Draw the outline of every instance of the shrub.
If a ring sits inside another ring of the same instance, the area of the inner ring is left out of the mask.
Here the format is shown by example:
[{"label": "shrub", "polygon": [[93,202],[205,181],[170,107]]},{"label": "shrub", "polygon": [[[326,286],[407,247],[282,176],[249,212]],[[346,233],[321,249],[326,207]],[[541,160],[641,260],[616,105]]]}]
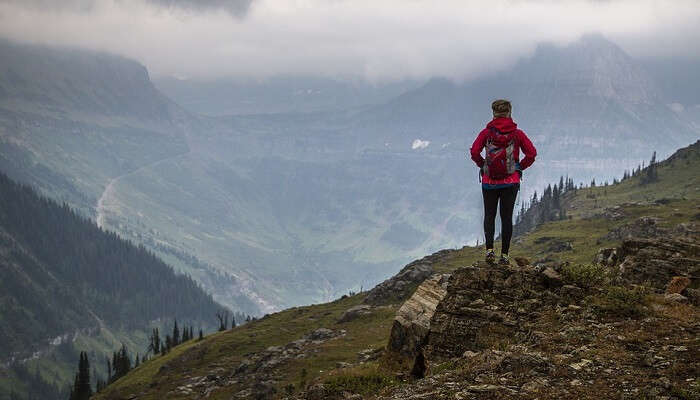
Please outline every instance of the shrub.
[{"label": "shrub", "polygon": [[645,303],[648,291],[645,287],[637,287],[629,288],[618,286],[607,286],[602,293],[591,298],[591,302],[594,309],[600,313],[612,316],[625,317],[640,317],[644,315],[646,311]]},{"label": "shrub", "polygon": [[571,264],[563,267],[562,270],[562,275],[565,281],[580,287],[587,288],[593,287],[602,284],[606,279],[608,275],[607,267],[599,264]]}]

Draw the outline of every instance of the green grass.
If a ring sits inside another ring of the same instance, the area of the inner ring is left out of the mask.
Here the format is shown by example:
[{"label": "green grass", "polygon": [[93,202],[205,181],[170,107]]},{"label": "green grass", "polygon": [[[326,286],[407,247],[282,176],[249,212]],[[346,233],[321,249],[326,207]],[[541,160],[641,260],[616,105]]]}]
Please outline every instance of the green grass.
[{"label": "green grass", "polygon": [[339,395],[346,391],[365,395],[369,395],[377,392],[385,387],[395,385],[398,383],[395,377],[390,372],[381,370],[375,363],[370,365],[364,365],[334,374],[327,378],[323,381],[325,388],[332,394]]},{"label": "green grass", "polygon": [[630,288],[619,286],[606,286],[601,294],[595,295],[588,298],[588,301],[600,315],[612,317],[624,317],[638,318],[647,314],[647,306],[648,302],[647,298],[649,291],[643,287],[636,287]]},{"label": "green grass", "polygon": [[587,264],[571,264],[567,265],[562,268],[562,275],[565,281],[571,284],[584,288],[588,288],[596,286],[606,281],[608,277],[609,269],[602,265],[591,263]]},{"label": "green grass", "polygon": [[[345,329],[348,333],[343,337],[317,345],[318,353],[308,351],[309,357],[282,364],[279,370],[286,379],[279,384],[278,391],[283,393],[283,388],[290,383],[298,387],[299,371],[306,368],[308,383],[333,371],[337,362],[354,362],[357,358],[357,352],[366,348],[377,348],[385,345],[396,309],[396,306],[378,307],[372,313],[350,322],[339,324],[337,320],[344,311],[362,301],[364,293],[325,304],[288,309],[229,331],[221,332],[206,336],[202,342],[191,342],[177,347],[165,356],[154,358],[116,382],[97,398],[117,398],[147,388],[151,382],[158,382],[156,387],[148,390],[143,399],[159,399],[178,386],[185,376],[202,376],[216,365],[237,366],[246,354],[263,350],[270,346],[285,344],[298,339],[318,328],[324,327],[336,330]],[[243,388],[235,385],[216,393],[212,399],[227,398]],[[188,361],[183,368],[180,361],[184,359]],[[164,364],[170,365],[167,369],[161,370]]]}]

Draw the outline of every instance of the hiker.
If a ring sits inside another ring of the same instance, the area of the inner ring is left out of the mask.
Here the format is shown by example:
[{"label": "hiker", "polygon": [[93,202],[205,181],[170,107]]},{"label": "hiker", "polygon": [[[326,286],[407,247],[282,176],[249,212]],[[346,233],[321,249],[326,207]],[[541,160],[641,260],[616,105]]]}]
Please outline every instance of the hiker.
[{"label": "hiker", "polygon": [[[471,158],[480,169],[479,174],[482,185],[482,191],[484,207],[484,225],[486,252],[486,262],[493,263],[497,260],[494,251],[495,216],[500,202],[501,234],[502,241],[501,256],[498,263],[505,266],[510,264],[508,255],[512,233],[512,216],[523,170],[529,167],[535,160],[537,152],[531,141],[522,130],[518,129],[511,117],[512,107],[510,101],[500,99],[492,103],[493,118],[479,134],[470,149]],[[518,160],[521,148],[525,156],[522,160]],[[481,157],[481,153],[485,148],[486,158]]]}]

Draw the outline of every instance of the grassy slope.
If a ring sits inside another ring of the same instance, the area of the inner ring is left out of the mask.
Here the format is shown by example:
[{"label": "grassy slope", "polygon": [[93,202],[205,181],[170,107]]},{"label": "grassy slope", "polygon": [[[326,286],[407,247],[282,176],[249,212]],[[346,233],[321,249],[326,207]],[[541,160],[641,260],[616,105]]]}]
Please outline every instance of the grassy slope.
[{"label": "grassy slope", "polygon": [[[245,354],[264,349],[268,346],[286,344],[317,328],[345,329],[349,332],[345,338],[320,344],[321,352],[282,366],[286,380],[279,385],[279,390],[288,382],[298,383],[300,369],[307,368],[310,382],[315,379],[328,380],[338,375],[360,373],[357,369],[374,367],[378,364],[341,371],[332,369],[336,361],[357,362],[357,352],[369,347],[381,347],[386,343],[394,314],[399,305],[390,305],[376,310],[373,314],[342,324],[335,323],[344,310],[362,301],[363,293],[354,296],[324,304],[288,309],[234,330],[207,336],[203,342],[185,344],[164,357],[152,360],[108,388],[98,399],[120,399],[136,393],[144,393],[143,399],[158,399],[182,383],[184,375],[201,376],[218,366],[234,369]],[[648,185],[640,185],[639,176],[613,186],[583,189],[567,197],[569,220],[546,223],[519,239],[512,252],[514,256],[526,256],[534,260],[547,255],[556,259],[578,263],[590,263],[598,248],[613,246],[618,243],[601,239],[612,229],[630,222],[641,216],[655,216],[663,218],[662,225],[670,226],[696,218],[700,212],[697,204],[700,197],[700,142],[687,152],[688,157],[662,163],[658,170],[659,182]],[[482,256],[483,248],[466,247],[454,251],[436,269],[441,272],[448,272],[462,266],[471,264]],[[543,237],[553,237],[572,242],[573,250],[556,253],[547,250],[548,243],[536,240]],[[626,203],[640,203],[624,205],[624,218],[613,221],[599,215],[605,208]],[[210,398],[229,398],[241,388],[228,386]],[[172,361],[180,366],[159,372],[161,365]],[[195,361],[189,356],[195,352],[204,354]],[[654,203],[660,199],[669,199],[668,203]]]}]

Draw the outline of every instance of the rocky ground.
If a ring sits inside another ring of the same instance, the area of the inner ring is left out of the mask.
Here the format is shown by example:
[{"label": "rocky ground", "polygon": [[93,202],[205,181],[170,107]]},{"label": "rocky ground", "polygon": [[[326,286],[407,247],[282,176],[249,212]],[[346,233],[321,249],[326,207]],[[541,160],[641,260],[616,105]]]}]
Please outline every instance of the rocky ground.
[{"label": "rocky ground", "polygon": [[[696,225],[686,223],[671,230],[658,228],[653,220],[639,219],[613,233],[624,239],[620,247],[601,249],[593,264],[575,266],[565,263],[532,263],[522,257],[509,269],[480,262],[457,269],[450,275],[436,274],[424,281],[398,311],[387,347],[389,355],[411,360],[412,367],[396,373],[398,382],[367,398],[386,399],[470,399],[549,398],[700,399],[700,322],[698,290],[690,285],[700,274],[700,242]],[[294,398],[305,399],[364,398],[352,392],[331,393],[320,384]]]}]

